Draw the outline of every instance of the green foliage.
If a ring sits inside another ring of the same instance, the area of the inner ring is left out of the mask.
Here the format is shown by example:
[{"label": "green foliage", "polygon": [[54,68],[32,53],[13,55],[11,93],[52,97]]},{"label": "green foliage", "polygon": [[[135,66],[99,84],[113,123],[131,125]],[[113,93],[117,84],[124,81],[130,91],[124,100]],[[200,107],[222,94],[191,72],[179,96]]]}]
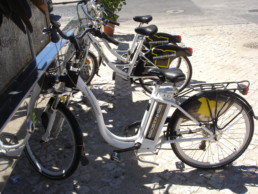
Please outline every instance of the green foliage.
[{"label": "green foliage", "polygon": [[105,5],[103,6],[114,14],[108,13],[107,12],[107,16],[106,18],[112,21],[117,21],[117,20],[119,17],[120,16],[116,14],[122,9],[123,5],[126,5],[126,0],[101,0],[97,1],[99,2],[103,5]]}]

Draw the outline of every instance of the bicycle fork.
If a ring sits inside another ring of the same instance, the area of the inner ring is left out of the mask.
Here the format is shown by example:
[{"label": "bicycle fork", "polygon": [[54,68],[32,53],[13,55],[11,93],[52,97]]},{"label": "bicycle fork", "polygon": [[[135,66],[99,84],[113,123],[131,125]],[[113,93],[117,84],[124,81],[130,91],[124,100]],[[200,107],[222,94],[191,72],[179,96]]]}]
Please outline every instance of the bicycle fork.
[{"label": "bicycle fork", "polygon": [[[51,132],[55,126],[55,128],[56,134],[55,132],[54,137],[58,135],[59,131],[60,131],[64,121],[64,118],[62,117],[57,120],[56,120],[57,114],[57,106],[59,102],[59,98],[57,97],[55,98],[51,98],[48,103],[46,108],[42,114],[41,117],[43,125],[46,131],[44,135],[42,137],[42,142],[48,142],[51,138]],[[48,116],[49,115],[51,116]],[[56,121],[56,124],[55,122]]]}]

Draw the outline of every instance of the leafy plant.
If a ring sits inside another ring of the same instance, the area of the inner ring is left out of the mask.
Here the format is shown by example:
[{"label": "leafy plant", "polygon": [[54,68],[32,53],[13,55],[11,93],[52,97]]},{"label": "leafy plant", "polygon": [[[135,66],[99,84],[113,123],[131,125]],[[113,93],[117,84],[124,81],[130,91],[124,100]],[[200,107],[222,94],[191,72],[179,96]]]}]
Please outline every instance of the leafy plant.
[{"label": "leafy plant", "polygon": [[108,11],[107,10],[107,14],[106,18],[112,21],[117,21],[117,20],[119,17],[120,16],[116,14],[122,9],[123,5],[126,5],[126,0],[99,0],[98,2],[102,4]]}]

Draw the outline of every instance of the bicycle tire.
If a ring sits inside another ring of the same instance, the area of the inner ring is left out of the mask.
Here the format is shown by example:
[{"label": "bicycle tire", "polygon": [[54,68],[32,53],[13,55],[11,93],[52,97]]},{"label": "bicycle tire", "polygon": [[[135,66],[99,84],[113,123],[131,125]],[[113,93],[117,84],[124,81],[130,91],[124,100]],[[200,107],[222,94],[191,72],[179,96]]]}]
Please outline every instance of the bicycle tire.
[{"label": "bicycle tire", "polygon": [[[52,139],[47,142],[42,142],[41,138],[45,131],[44,127],[40,126],[42,123],[42,125],[46,124],[46,118],[44,122],[42,117],[40,121],[35,118],[31,119],[33,129],[33,132],[24,150],[27,157],[30,162],[37,172],[46,177],[50,179],[58,180],[67,178],[72,175],[77,168],[82,154],[83,148],[83,139],[81,130],[75,118],[69,109],[63,104],[59,103],[56,109],[59,114],[63,116],[64,120],[62,125],[64,129],[59,131],[53,130],[51,134]],[[74,142],[69,142],[68,138],[73,138],[70,140]],[[35,116],[37,110],[33,110]],[[39,108],[38,113],[42,110]],[[56,141],[61,140],[61,143]],[[67,158],[69,161],[65,162]],[[54,161],[55,158],[58,161]],[[37,124],[34,123],[37,122]]]},{"label": "bicycle tire", "polygon": [[[213,169],[225,166],[231,163],[241,156],[250,143],[253,135],[254,127],[254,123],[252,115],[250,112],[250,108],[233,92],[226,91],[216,92],[213,91],[209,92],[205,92],[192,98],[183,104],[184,109],[197,119],[207,126],[213,126],[216,134],[216,139],[212,140],[192,141],[172,143],[171,145],[174,152],[179,159],[190,166],[202,169]],[[186,117],[180,111],[176,111],[174,115],[170,119],[167,132],[170,139],[198,137],[204,137],[208,134],[196,124]],[[203,116],[205,114],[205,110],[209,109],[210,115]],[[212,123],[212,119],[217,119],[217,124]],[[203,107],[206,100],[206,108]]]},{"label": "bicycle tire", "polygon": [[[176,83],[175,87],[177,88],[179,92],[183,90],[188,85],[191,80],[192,76],[192,66],[190,60],[186,57],[177,57],[171,62],[169,68],[180,68],[186,76],[186,79],[182,82]],[[144,90],[149,93],[151,93],[153,89],[153,81],[156,81],[153,79],[145,78],[141,78],[140,77],[139,82]],[[185,67],[183,67],[182,59],[183,60],[185,61]],[[175,61],[176,60],[178,61]]]},{"label": "bicycle tire", "polygon": [[92,51],[88,51],[88,55],[86,59],[85,63],[80,65],[80,75],[84,82],[88,85],[90,85],[91,82],[97,72],[99,67],[97,58]]}]

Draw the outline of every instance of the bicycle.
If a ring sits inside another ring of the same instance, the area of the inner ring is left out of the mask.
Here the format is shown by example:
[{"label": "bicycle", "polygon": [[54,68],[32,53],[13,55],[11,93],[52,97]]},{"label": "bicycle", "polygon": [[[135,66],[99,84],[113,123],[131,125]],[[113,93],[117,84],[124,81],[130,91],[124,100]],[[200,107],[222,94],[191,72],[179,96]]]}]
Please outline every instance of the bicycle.
[{"label": "bicycle", "polygon": [[[179,93],[177,89],[173,85],[177,82],[184,80],[185,76],[181,70],[176,68],[170,69],[152,69],[147,73],[157,77],[154,89],[151,94],[148,106],[139,125],[138,129],[134,135],[129,137],[119,136],[109,131],[105,125],[101,109],[95,96],[79,75],[79,69],[75,70],[71,64],[67,69],[67,75],[58,79],[67,81],[70,93],[72,93],[72,88],[78,88],[83,94],[94,113],[96,118],[100,133],[106,142],[117,149],[111,155],[112,160],[120,161],[120,153],[129,151],[146,152],[155,152],[159,150],[162,144],[170,144],[177,157],[187,164],[193,167],[205,169],[222,167],[231,163],[239,157],[247,148],[252,138],[254,129],[254,118],[258,119],[255,115],[249,103],[235,91],[237,91],[246,96],[249,89],[249,81],[199,84],[192,85],[189,89]],[[191,92],[199,92],[180,104],[179,99]],[[60,96],[64,104],[69,106],[69,93],[65,96]],[[176,109],[171,117],[167,117],[172,106]],[[72,37],[64,36],[59,29],[58,31],[66,40]],[[167,130],[163,131],[164,123],[168,123]],[[33,123],[33,117],[29,116],[29,123]],[[169,82],[171,86],[164,86],[164,82]],[[40,164],[41,161],[35,161],[35,164]],[[48,78],[54,80],[53,75]],[[136,126],[133,123],[129,128]],[[49,115],[54,114],[50,110]],[[88,34],[86,30],[83,34]]]},{"label": "bicycle", "polygon": [[[82,38],[75,40],[77,41],[79,46],[80,46],[80,57],[80,61],[76,63],[77,67],[75,68],[80,68],[80,74],[81,76],[84,80],[86,84],[90,85],[91,82],[95,75],[98,74],[99,63],[99,59],[97,59],[96,55],[90,50],[86,50],[89,48],[85,46],[85,42],[83,38]],[[76,49],[73,44],[69,41],[68,40],[68,44],[65,47],[67,48],[63,55],[58,55],[59,59],[57,60],[61,61],[62,59],[62,63],[65,64],[69,61],[72,61],[76,59],[72,57],[75,55]],[[62,17],[54,14],[50,14],[51,19],[57,22]],[[55,31],[52,37],[52,42],[55,42],[54,43],[59,41],[59,38]],[[78,33],[78,28],[74,28],[76,29],[73,29],[73,33],[76,34]],[[49,29],[47,29],[43,31],[45,32],[43,33],[49,33]],[[63,2],[63,4],[68,4],[74,2]],[[50,12],[51,13],[54,9],[52,8]],[[56,29],[51,29],[54,30]]]},{"label": "bicycle", "polygon": [[[245,94],[249,87],[242,84],[249,82],[231,82],[207,84],[192,85],[188,92],[198,91],[201,92],[191,97],[181,104],[178,101],[181,96],[175,88],[171,87],[161,87],[165,79],[171,83],[171,84],[184,78],[180,69],[170,69],[166,70],[156,69],[153,73],[160,78],[156,84],[149,101],[149,104],[140,123],[134,123],[126,128],[134,128],[138,124],[135,135],[127,137],[123,137],[115,135],[106,128],[100,108],[95,97],[87,87],[81,87],[79,79],[77,86],[83,93],[94,111],[99,128],[100,133],[107,143],[116,148],[111,155],[111,159],[120,162],[120,153],[130,151],[136,151],[137,153],[150,152],[157,153],[163,144],[171,144],[172,149],[178,158],[185,163],[193,167],[203,169],[209,169],[222,167],[231,163],[239,157],[245,151],[253,136],[254,124],[253,118],[257,118],[254,114],[252,108],[245,99],[234,92],[236,91]],[[171,107],[177,108],[170,118],[168,114]],[[163,132],[164,123],[168,123],[167,129]]]},{"label": "bicycle", "polygon": [[[27,126],[30,136],[24,151],[28,159],[37,172],[48,178],[57,180],[66,178],[72,175],[77,168],[81,160],[81,165],[86,165],[88,161],[85,155],[82,133],[81,129],[77,121],[68,107],[69,100],[74,91],[72,90],[74,83],[72,77],[81,75],[81,71],[75,72],[74,69],[80,69],[81,60],[86,57],[84,49],[80,47],[77,41],[83,37],[78,37],[75,39],[72,32],[68,32],[69,36],[68,39],[74,46],[75,44],[76,51],[66,54],[64,62],[58,57],[47,70],[46,72],[36,84],[32,91],[27,111]],[[53,27],[51,29],[47,29],[48,33],[55,34],[57,29]],[[63,37],[67,37],[64,33]],[[69,57],[69,61],[65,60]]]},{"label": "bicycle", "polygon": [[[168,50],[167,45],[162,45],[155,47],[152,51],[146,52],[141,51],[145,38],[146,37],[155,34],[157,31],[157,27],[153,25],[146,27],[141,27],[136,29],[137,33],[140,34],[138,43],[136,47],[134,55],[131,59],[130,58],[128,63],[124,63],[129,59],[124,58],[115,51],[111,49],[111,48],[107,41],[113,41],[101,31],[99,28],[92,25],[85,25],[82,29],[91,29],[84,35],[85,45],[89,46],[93,45],[94,47],[103,59],[104,63],[108,65],[114,72],[124,79],[133,81],[141,79],[155,79],[155,76],[148,76],[146,72],[144,72],[145,69],[155,67],[157,68],[154,63],[162,62],[162,60],[172,60],[178,57],[186,57],[192,55],[192,50],[191,48],[175,46],[176,45],[169,45],[170,53],[166,55],[160,55],[159,52],[163,50]],[[123,62],[116,63],[111,61],[109,57],[107,56],[98,40],[95,37],[101,38],[106,46],[109,51],[117,54],[117,55]],[[179,87],[177,87],[181,90],[187,85],[190,80],[188,75],[187,81],[182,81],[182,83],[177,83]],[[182,53],[178,55],[177,53]]]},{"label": "bicycle", "polygon": [[[107,20],[103,23],[104,17],[104,15],[107,15],[106,12],[112,13],[112,12],[106,9],[103,5],[99,4],[95,4],[95,0],[90,0],[86,1],[78,2],[77,7],[77,13],[80,26],[83,26],[83,24],[92,23],[100,28],[102,26],[108,26],[109,22],[115,25],[121,25],[118,23],[113,21]],[[163,44],[170,44],[168,43],[185,47],[185,46],[182,42],[182,37],[179,35],[173,35],[166,33],[162,33],[158,32],[152,36],[147,37],[143,45],[143,49],[148,50],[155,46]],[[152,22],[152,16],[150,15],[146,15],[142,16],[137,16],[133,17],[134,21],[139,23],[138,27],[142,27],[143,25],[144,24],[148,24],[151,20]],[[126,53],[127,57],[127,61],[123,61],[128,63],[129,59],[128,55],[133,55],[131,54],[135,51],[139,35],[139,34],[135,33],[132,43],[130,49],[129,47],[126,51],[124,50],[121,52]],[[81,10],[83,11],[83,15],[87,17],[85,18],[81,16],[80,16],[78,8],[79,5],[81,5]],[[109,37],[113,44],[114,44],[116,45],[120,43],[111,37]],[[114,53],[114,55],[117,55],[117,53]],[[115,56],[118,57],[119,58],[120,54],[119,56]]]},{"label": "bicycle", "polygon": [[[83,23],[91,23],[93,28],[99,30],[98,34],[102,33],[102,35],[98,36],[103,42],[108,51],[112,53],[116,58],[118,65],[122,65],[124,63],[130,63],[139,49],[142,53],[146,53],[152,49],[152,54],[155,59],[151,59],[143,64],[139,64],[139,66],[155,66],[159,68],[173,68],[173,67],[182,69],[187,76],[187,79],[183,82],[178,84],[179,91],[186,87],[189,83],[191,79],[192,73],[192,67],[190,62],[187,57],[191,55],[177,57],[171,57],[171,53],[175,53],[175,49],[172,45],[183,47],[186,47],[181,41],[181,36],[177,35],[172,35],[165,33],[158,33],[156,28],[158,27],[152,25],[148,27],[155,31],[155,33],[145,34],[143,40],[140,40],[143,34],[136,32],[131,45],[129,49],[121,51],[120,50],[112,49],[108,42],[119,46],[119,42],[112,38],[106,35],[100,31],[101,27],[107,25],[108,23],[112,23],[119,26],[119,23],[107,20],[103,16],[105,11],[104,7],[98,4],[96,5],[94,0],[91,0],[86,3],[83,1],[77,4],[77,13],[78,11],[78,5],[80,5],[81,9],[86,17],[86,22],[79,16],[80,14],[78,12],[78,16],[80,23],[80,28],[85,29]],[[142,27],[143,24],[147,24],[152,20],[152,16],[148,15],[146,16],[135,16],[133,19],[137,22],[139,22],[139,27],[135,30],[141,31],[145,31],[147,27]],[[152,87],[152,79],[146,78],[139,78],[139,81],[142,87],[149,93],[151,93]],[[100,60],[99,64],[101,64],[102,56],[100,56]],[[138,61],[142,62],[140,58],[137,58]],[[105,65],[107,63],[104,59]],[[125,72],[127,69],[125,67]],[[137,45],[141,44],[141,46]]]},{"label": "bicycle", "polygon": [[[50,64],[54,59],[56,53],[62,49],[66,41],[62,40],[56,44],[50,43],[42,52],[38,54],[35,60],[36,62],[33,67],[37,70],[33,76],[36,81],[33,85],[32,91],[28,91],[28,97],[29,101],[24,105],[27,110],[26,121],[24,125],[26,130],[22,139],[18,139],[16,135],[11,134],[7,132],[2,132],[0,138],[0,152],[3,158],[5,157],[17,159],[21,154],[23,150],[34,168],[41,174],[52,179],[62,179],[71,175],[77,167],[80,161],[85,165],[87,164],[87,159],[84,151],[82,133],[79,125],[72,113],[63,102],[64,95],[70,93],[63,89],[66,89],[59,86],[60,90],[53,87],[56,86],[58,81],[55,77],[56,72],[62,72],[59,67],[53,67],[55,63]],[[47,93],[51,97],[48,101],[38,97],[42,97],[47,96]],[[42,100],[43,104],[38,104],[36,100]],[[56,163],[61,159],[62,159],[62,163]],[[56,141],[60,143],[53,146]],[[45,78],[51,76],[51,80]],[[62,82],[68,83],[67,79]],[[51,38],[56,41],[55,36]],[[48,32],[52,32],[50,29]]]},{"label": "bicycle", "polygon": [[[76,64],[81,62],[81,58],[85,56],[85,50],[81,48],[78,40],[82,39],[91,29],[88,29],[79,36],[74,36],[71,31],[69,36],[63,33],[60,29],[60,25],[51,17],[52,28],[44,31],[52,34],[59,33],[63,39],[68,39],[75,49],[76,52],[66,53],[65,60],[61,60],[57,56],[57,64],[53,63],[48,69],[35,86],[31,94],[27,112],[27,119],[28,137],[26,146],[24,151],[28,159],[37,172],[46,177],[52,179],[63,179],[69,177],[77,169],[80,160],[84,166],[88,163],[83,147],[82,135],[81,130],[75,118],[68,108],[71,95],[80,88],[75,87],[79,80],[80,87],[88,87],[82,78],[81,79],[80,66]],[[55,35],[52,39],[57,40]]]}]

